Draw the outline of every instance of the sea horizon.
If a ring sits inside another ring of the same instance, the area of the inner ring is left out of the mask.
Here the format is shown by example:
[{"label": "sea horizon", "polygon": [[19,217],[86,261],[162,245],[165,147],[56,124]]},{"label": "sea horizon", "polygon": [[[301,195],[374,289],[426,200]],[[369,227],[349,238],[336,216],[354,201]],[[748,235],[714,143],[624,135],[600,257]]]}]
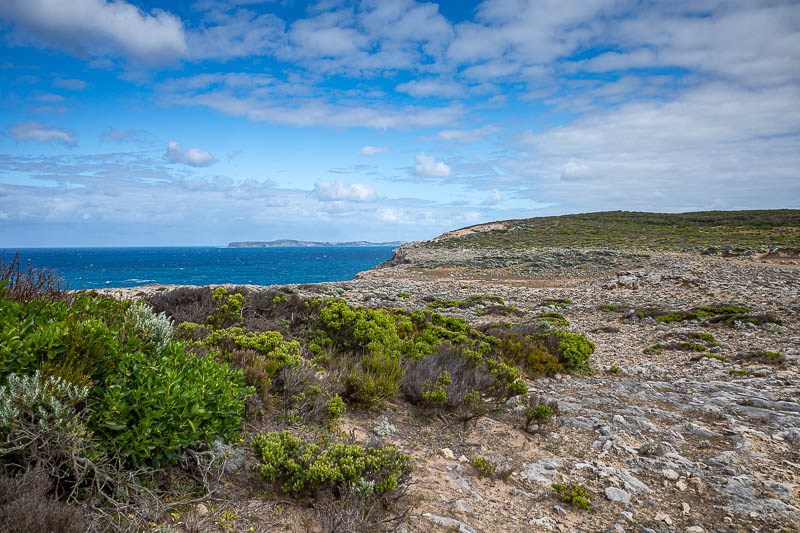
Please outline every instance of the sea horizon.
[{"label": "sea horizon", "polygon": [[28,247],[2,248],[4,262],[9,262],[17,253],[23,268],[30,265],[38,269],[54,270],[70,289],[87,289],[132,287],[150,284],[174,284],[197,285],[232,284],[275,285],[340,281],[350,281],[357,273],[371,268],[389,259],[395,246],[355,246],[236,248],[224,246],[79,246],[75,247]]}]

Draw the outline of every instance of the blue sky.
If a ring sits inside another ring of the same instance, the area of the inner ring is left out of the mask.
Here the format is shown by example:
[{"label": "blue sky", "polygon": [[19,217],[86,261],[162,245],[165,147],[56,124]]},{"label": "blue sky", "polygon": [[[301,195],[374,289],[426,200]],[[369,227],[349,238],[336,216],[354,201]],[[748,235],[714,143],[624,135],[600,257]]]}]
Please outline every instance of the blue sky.
[{"label": "blue sky", "polygon": [[235,240],[418,240],[461,226],[502,219],[615,209],[657,211],[800,207],[800,3],[776,1],[504,0],[426,3],[411,0],[302,2],[241,0],[200,0],[185,3],[88,0],[3,0],[0,13],[0,246],[216,245]]}]

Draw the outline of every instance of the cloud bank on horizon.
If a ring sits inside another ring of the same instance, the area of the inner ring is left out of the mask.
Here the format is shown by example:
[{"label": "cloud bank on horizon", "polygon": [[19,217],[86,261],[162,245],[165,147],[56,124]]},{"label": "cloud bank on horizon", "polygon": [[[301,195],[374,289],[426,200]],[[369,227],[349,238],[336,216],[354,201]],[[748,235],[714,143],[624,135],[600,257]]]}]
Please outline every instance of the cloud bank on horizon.
[{"label": "cloud bank on horizon", "polygon": [[234,240],[409,240],[426,238],[457,227],[498,219],[614,209],[664,211],[800,207],[800,6],[797,2],[701,0],[647,3],[630,0],[494,0],[432,3],[409,0],[323,0],[314,4],[250,0],[198,0],[192,3],[115,0],[7,0],[0,5],[0,106],[0,247],[79,245],[222,244]]}]

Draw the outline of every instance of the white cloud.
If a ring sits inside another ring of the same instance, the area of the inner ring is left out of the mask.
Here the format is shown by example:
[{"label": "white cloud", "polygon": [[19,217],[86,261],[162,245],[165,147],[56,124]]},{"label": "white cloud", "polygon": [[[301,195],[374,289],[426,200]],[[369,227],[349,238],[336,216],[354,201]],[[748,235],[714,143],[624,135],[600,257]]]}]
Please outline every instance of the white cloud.
[{"label": "white cloud", "polygon": [[25,141],[48,142],[53,141],[62,143],[68,146],[76,146],[78,143],[77,135],[72,131],[58,128],[47,124],[31,121],[13,124],[9,127],[8,136],[19,141]]},{"label": "white cloud", "polygon": [[325,201],[348,201],[365,202],[374,200],[376,196],[374,189],[368,186],[358,183],[348,185],[340,181],[333,182],[317,181],[315,184],[313,194],[319,199]]},{"label": "white cloud", "polygon": [[422,79],[418,80],[413,80],[396,86],[396,91],[406,93],[415,97],[429,97],[433,96],[438,97],[454,98],[463,96],[465,92],[463,88],[458,84],[451,81],[435,79]]},{"label": "white cloud", "polygon": [[185,150],[179,142],[173,141],[169,141],[167,151],[164,157],[165,160],[172,163],[182,163],[190,166],[201,167],[210,166],[216,162],[215,158],[208,152],[193,148]]},{"label": "white cloud", "polygon": [[487,125],[480,128],[465,130],[459,130],[455,129],[443,130],[437,133],[437,139],[448,141],[463,143],[473,143],[485,140],[488,136],[502,130],[498,126]]},{"label": "white cloud", "polygon": [[451,167],[442,162],[436,162],[433,156],[429,156],[422,152],[416,156],[416,164],[414,168],[415,173],[417,176],[430,177],[446,177],[451,175]]},{"label": "white cloud", "polygon": [[800,199],[800,183],[797,179],[797,170],[800,166],[800,109],[796,104],[797,91],[792,87],[751,90],[733,88],[725,84],[713,84],[684,91],[673,101],[646,100],[630,102],[604,111],[595,111],[562,126],[527,135],[522,142],[523,150],[502,162],[503,167],[524,178],[528,186],[526,195],[542,201],[588,209],[690,210],[711,208],[712,198],[738,210],[795,205]]},{"label": "white cloud", "polygon": [[465,112],[461,104],[438,107],[412,106],[394,106],[381,103],[349,98],[347,94],[334,93],[327,95],[325,90],[317,90],[310,86],[293,86],[264,76],[241,73],[232,73],[224,76],[204,75],[174,80],[163,85],[162,103],[170,105],[203,106],[234,116],[243,116],[253,121],[286,124],[298,126],[364,127],[384,130],[442,126],[453,122]]},{"label": "white cloud", "polygon": [[153,64],[174,60],[187,52],[186,40],[181,19],[161,9],[155,9],[149,14],[123,0],[108,2],[104,0],[72,0],[68,2],[53,0],[6,0],[0,4],[0,17],[10,20],[18,31],[13,38],[18,41],[62,48],[76,55],[103,56],[109,54],[120,54],[133,60]]},{"label": "white cloud", "polygon": [[219,12],[214,12],[213,25],[203,25],[200,29],[186,33],[188,46],[187,57],[194,59],[226,59],[274,53],[285,41],[285,23],[273,14],[258,14],[248,10],[239,10],[231,14]]},{"label": "white cloud", "polygon": [[392,149],[388,146],[376,146],[366,145],[358,151],[358,155],[369,156],[375,155],[377,154],[389,152]]},{"label": "white cloud", "polygon": [[35,97],[37,101],[48,103],[58,103],[66,101],[61,95],[50,93],[45,93],[39,95]]},{"label": "white cloud", "polygon": [[561,179],[565,181],[576,181],[590,178],[592,174],[590,167],[586,164],[570,161],[564,165],[561,174]]},{"label": "white cloud", "polygon": [[85,89],[89,86],[85,81],[78,79],[73,78],[71,79],[64,79],[58,78],[53,81],[53,84],[61,88],[69,90],[81,90]]},{"label": "white cloud", "polygon": [[504,199],[501,193],[498,189],[494,188],[489,196],[488,196],[483,200],[482,205],[495,205],[499,203]]}]

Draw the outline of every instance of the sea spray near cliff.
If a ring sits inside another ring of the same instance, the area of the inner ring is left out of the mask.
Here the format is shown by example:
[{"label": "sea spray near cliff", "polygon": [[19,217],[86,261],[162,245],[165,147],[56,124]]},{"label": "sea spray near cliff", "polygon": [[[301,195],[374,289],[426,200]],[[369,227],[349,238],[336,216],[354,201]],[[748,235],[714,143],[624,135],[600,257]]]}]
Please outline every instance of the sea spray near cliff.
[{"label": "sea spray near cliff", "polygon": [[6,261],[18,251],[23,264],[28,262],[38,268],[56,269],[70,288],[77,289],[84,287],[88,289],[145,285],[150,283],[203,285],[228,283],[265,285],[350,280],[358,272],[369,269],[391,257],[393,246],[355,247],[281,247],[259,248],[179,247],[87,248],[47,248],[5,249]]}]

